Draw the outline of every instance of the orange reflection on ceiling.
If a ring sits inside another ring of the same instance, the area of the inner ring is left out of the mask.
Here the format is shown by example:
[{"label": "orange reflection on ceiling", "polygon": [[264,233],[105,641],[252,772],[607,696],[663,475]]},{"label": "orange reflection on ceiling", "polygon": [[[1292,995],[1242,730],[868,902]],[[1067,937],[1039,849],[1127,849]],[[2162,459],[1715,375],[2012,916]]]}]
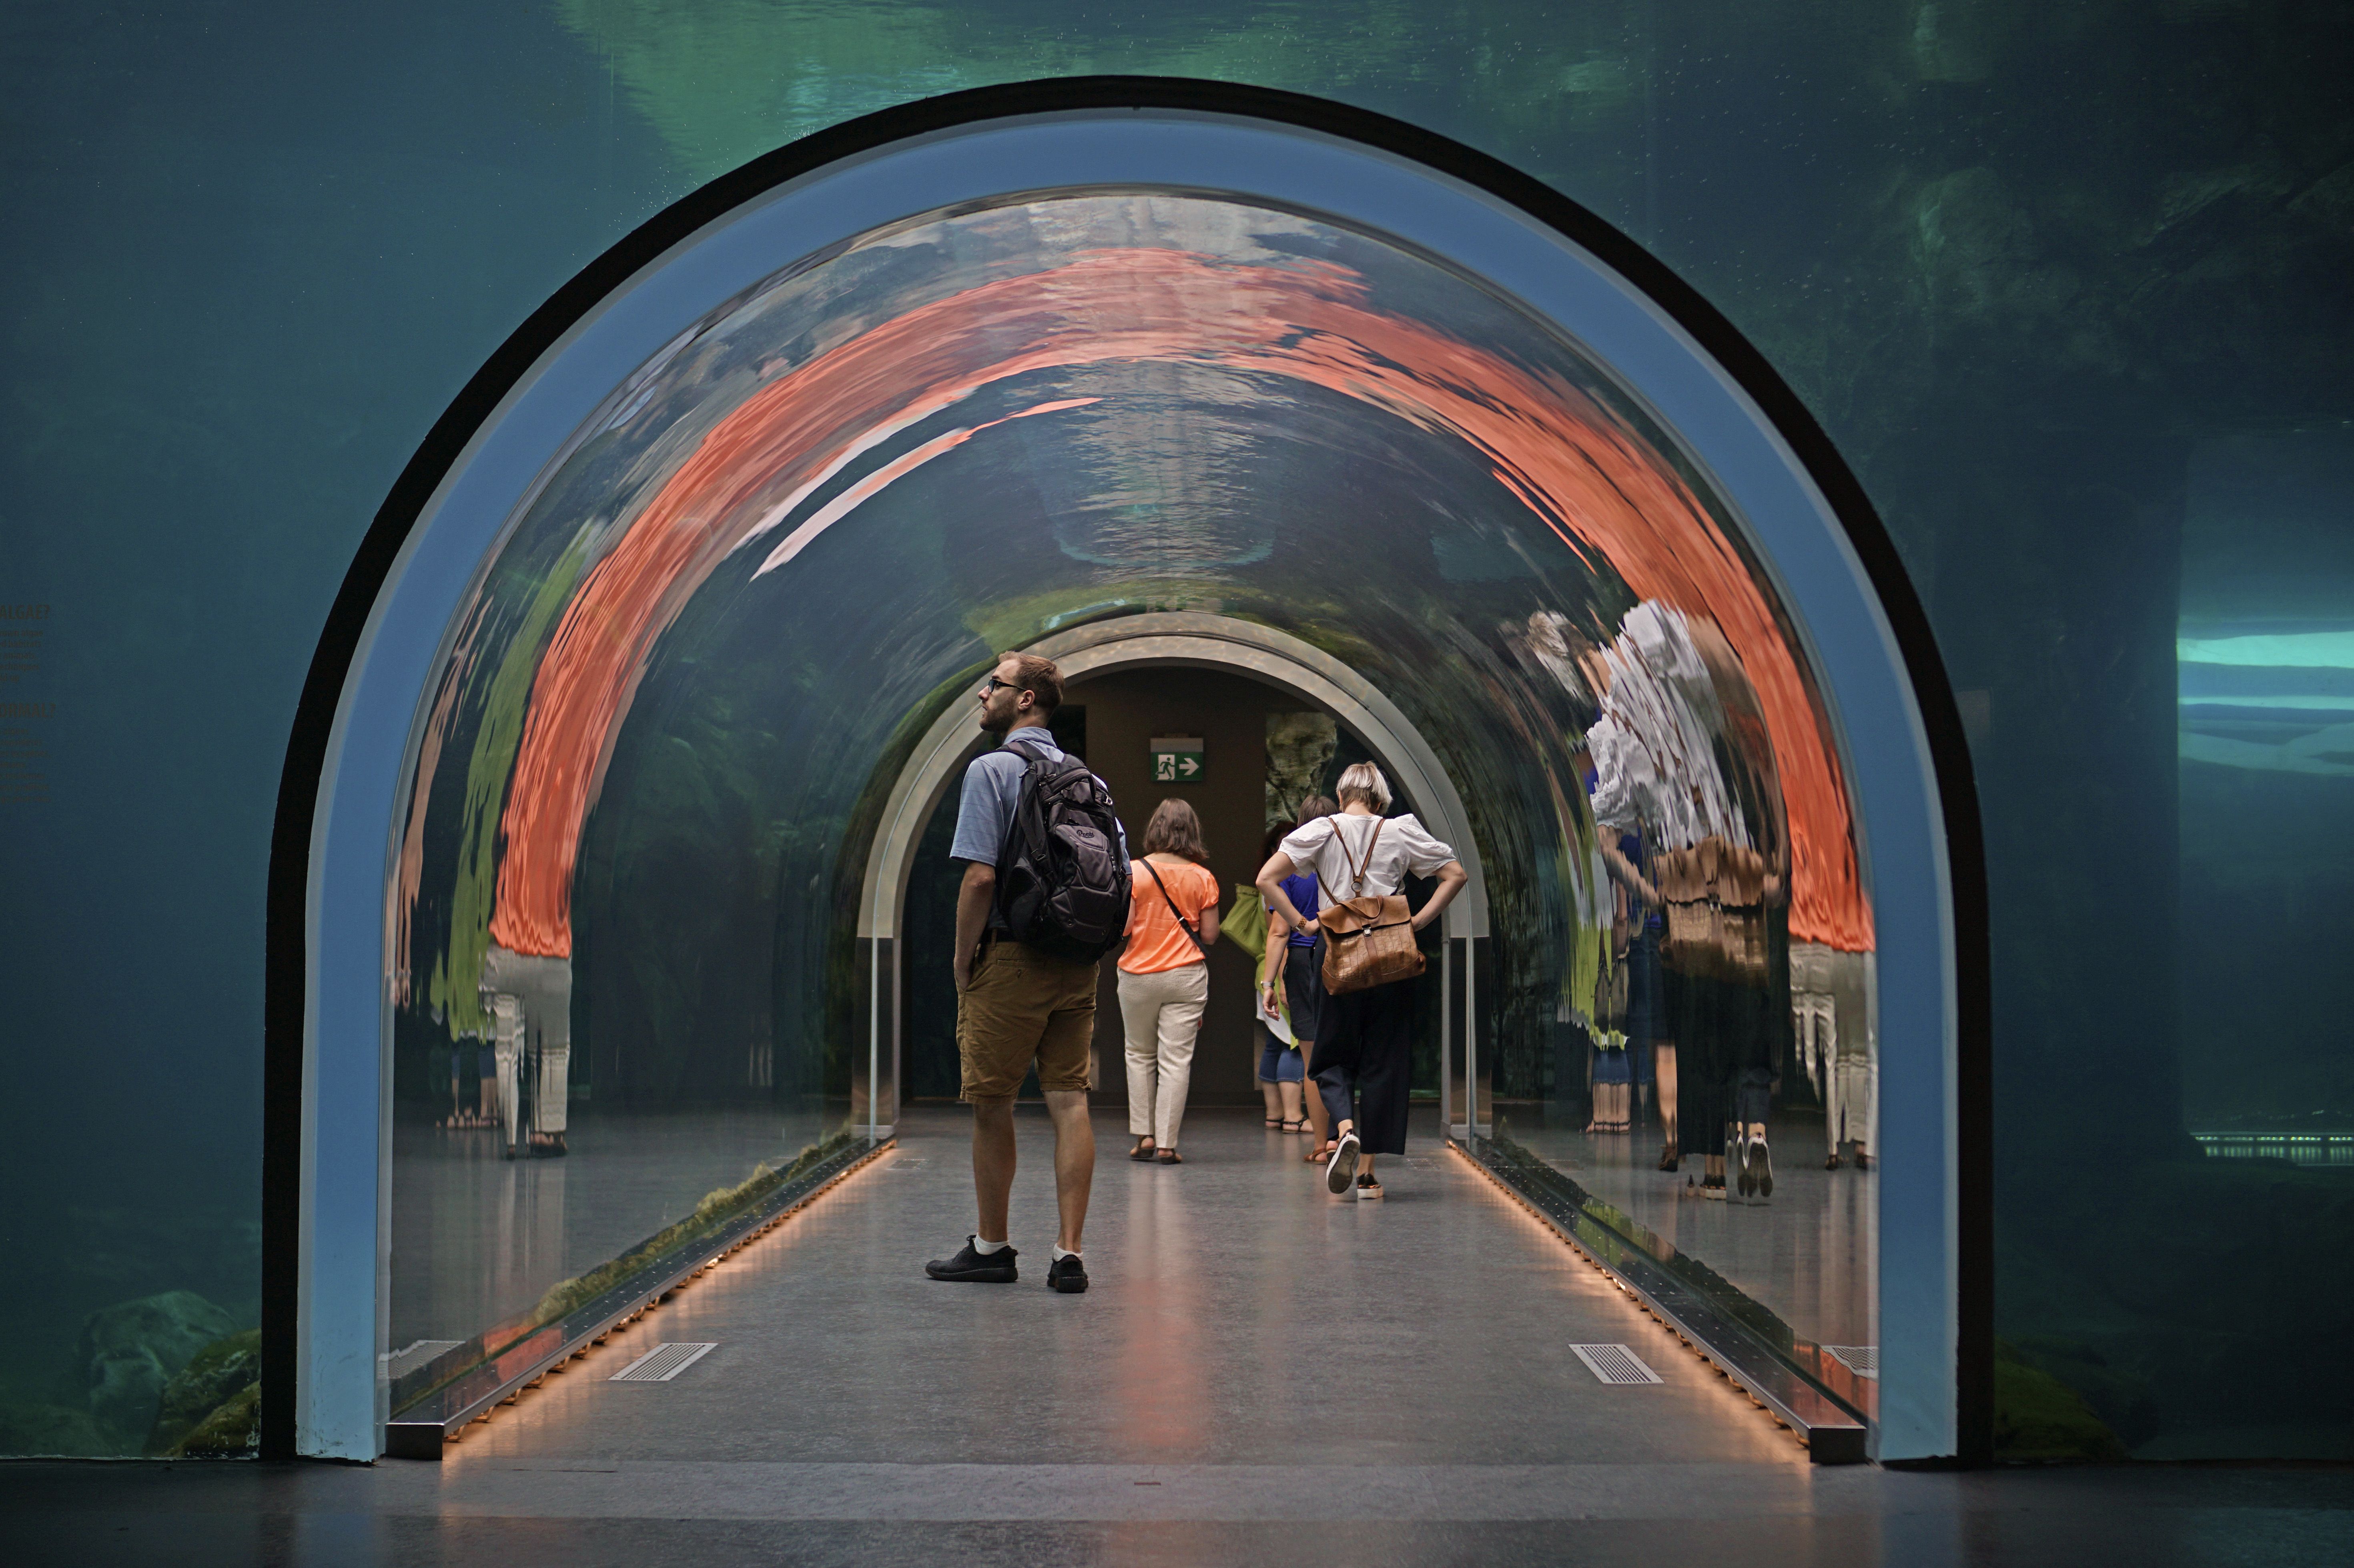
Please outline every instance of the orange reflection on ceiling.
[{"label": "orange reflection on ceiling", "polygon": [[[570,603],[537,673],[506,810],[493,939],[520,953],[567,954],[573,863],[607,745],[656,640],[723,558],[786,519],[805,496],[863,450],[1000,381],[1041,371],[1119,361],[1184,363],[1311,384],[1473,444],[1505,486],[1579,554],[1599,553],[1635,593],[1716,620],[1758,690],[1782,777],[1793,853],[1791,937],[1855,951],[1872,947],[1872,919],[1860,888],[1847,797],[1792,651],[1748,567],[1666,461],[1572,383],[1370,305],[1359,277],[1333,264],[1248,265],[1166,248],[1092,252],[1060,266],[977,286],[906,312],[779,376],[721,420],[631,522]],[[787,537],[794,554],[850,509],[832,506]]]}]

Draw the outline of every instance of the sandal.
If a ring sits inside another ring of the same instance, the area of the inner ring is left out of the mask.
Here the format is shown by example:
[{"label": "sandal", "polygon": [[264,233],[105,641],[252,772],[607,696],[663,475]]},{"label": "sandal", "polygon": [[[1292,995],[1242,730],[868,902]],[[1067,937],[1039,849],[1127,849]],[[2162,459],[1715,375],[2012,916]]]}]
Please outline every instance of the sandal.
[{"label": "sandal", "polygon": [[1129,1150],[1128,1156],[1132,1160],[1150,1162],[1156,1157],[1156,1150],[1149,1138],[1141,1138]]},{"label": "sandal", "polygon": [[1275,1117],[1267,1117],[1265,1120],[1265,1126],[1270,1129],[1278,1129],[1281,1124],[1281,1118]]},{"label": "sandal", "polygon": [[1308,1129],[1308,1123],[1304,1118],[1299,1119],[1284,1120],[1279,1123],[1279,1129],[1286,1134],[1297,1134]]},{"label": "sandal", "polygon": [[1184,1163],[1183,1158],[1178,1150],[1172,1148],[1164,1148],[1157,1150],[1156,1162],[1164,1165],[1172,1165]]}]

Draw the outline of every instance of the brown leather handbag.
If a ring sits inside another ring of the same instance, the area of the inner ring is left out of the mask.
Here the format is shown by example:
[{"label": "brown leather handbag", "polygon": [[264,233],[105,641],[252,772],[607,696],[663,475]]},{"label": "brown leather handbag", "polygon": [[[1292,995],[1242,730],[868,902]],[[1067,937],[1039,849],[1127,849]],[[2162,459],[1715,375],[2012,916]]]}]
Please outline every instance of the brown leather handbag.
[{"label": "brown leather handbag", "polygon": [[[1415,938],[1408,903],[1402,894],[1364,896],[1329,902],[1316,917],[1325,941],[1320,977],[1327,993],[1343,994],[1422,975],[1426,961]],[[1339,840],[1352,875],[1352,885],[1362,887],[1383,823],[1377,818],[1362,859],[1350,861],[1345,839]]]}]

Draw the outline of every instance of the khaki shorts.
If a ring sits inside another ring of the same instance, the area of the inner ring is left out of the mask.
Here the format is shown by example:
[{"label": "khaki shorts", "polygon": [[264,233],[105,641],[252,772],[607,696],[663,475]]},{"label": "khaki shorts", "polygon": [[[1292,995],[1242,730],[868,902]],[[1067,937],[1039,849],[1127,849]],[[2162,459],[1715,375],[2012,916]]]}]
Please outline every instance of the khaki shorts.
[{"label": "khaki shorts", "polygon": [[1098,965],[1055,958],[1024,944],[1000,938],[985,944],[975,964],[970,984],[959,1000],[957,1034],[961,1069],[960,1098],[969,1101],[1003,1099],[1014,1097],[1034,1059],[1041,1088],[1048,1092],[1090,1089],[1089,1070],[1097,1001]]}]

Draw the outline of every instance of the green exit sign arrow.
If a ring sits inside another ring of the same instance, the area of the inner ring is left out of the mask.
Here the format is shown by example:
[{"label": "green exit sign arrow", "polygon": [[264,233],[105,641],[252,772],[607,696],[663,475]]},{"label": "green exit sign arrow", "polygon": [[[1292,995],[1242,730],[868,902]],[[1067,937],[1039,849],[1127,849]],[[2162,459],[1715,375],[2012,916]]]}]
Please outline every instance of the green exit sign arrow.
[{"label": "green exit sign arrow", "polygon": [[1204,743],[1200,737],[1156,737],[1150,741],[1153,779],[1156,782],[1182,783],[1201,782],[1204,772]]}]

